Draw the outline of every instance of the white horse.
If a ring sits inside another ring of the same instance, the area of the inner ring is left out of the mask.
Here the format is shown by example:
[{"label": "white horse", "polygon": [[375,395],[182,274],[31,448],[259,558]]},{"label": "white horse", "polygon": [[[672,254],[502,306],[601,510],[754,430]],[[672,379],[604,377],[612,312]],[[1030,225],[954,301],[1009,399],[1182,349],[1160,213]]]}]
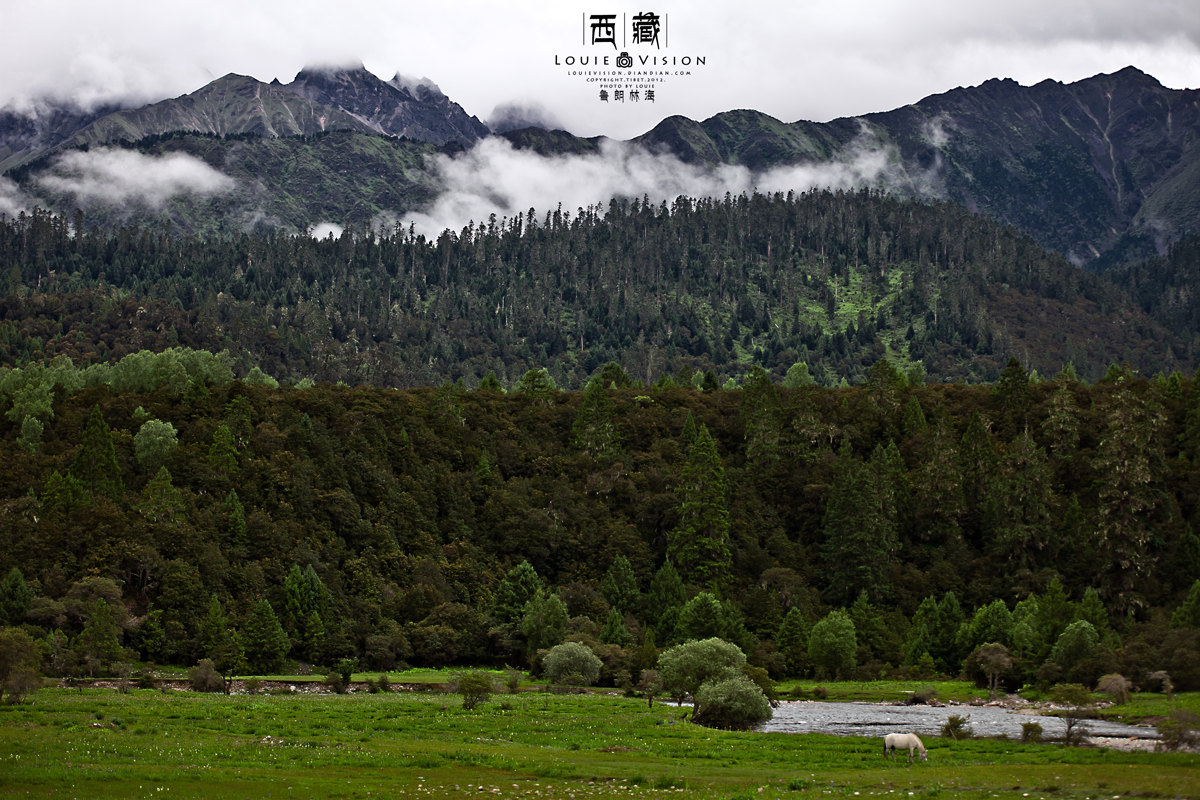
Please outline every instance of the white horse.
[{"label": "white horse", "polygon": [[893,751],[897,749],[908,749],[908,762],[911,763],[913,759],[913,750],[919,750],[922,760],[928,761],[928,757],[926,749],[917,735],[912,733],[904,734],[889,734],[884,737],[884,751],[885,757],[894,758]]}]

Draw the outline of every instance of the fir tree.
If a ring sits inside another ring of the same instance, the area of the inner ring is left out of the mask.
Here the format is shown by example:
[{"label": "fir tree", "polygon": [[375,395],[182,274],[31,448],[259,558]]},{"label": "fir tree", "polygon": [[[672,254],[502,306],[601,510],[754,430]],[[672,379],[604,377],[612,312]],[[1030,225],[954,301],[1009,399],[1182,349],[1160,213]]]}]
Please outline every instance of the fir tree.
[{"label": "fir tree", "polygon": [[831,603],[850,604],[864,586],[874,599],[882,598],[890,592],[890,565],[898,546],[894,496],[880,457],[871,468],[854,457],[848,442],[844,440],[836,466],[836,474],[826,506],[823,523],[825,541],[823,551],[827,582],[826,594]]},{"label": "fir tree", "polygon": [[686,581],[710,588],[719,586],[728,576],[731,560],[729,541],[730,528],[727,501],[728,489],[723,466],[714,441],[705,425],[700,425],[684,466],[678,491],[678,522],[668,536],[668,556]]},{"label": "fir tree", "polygon": [[120,467],[117,460],[111,431],[98,406],[93,406],[84,431],[82,440],[71,464],[71,472],[93,496],[104,496],[116,502],[120,500],[123,490]]},{"label": "fir tree", "polygon": [[620,451],[620,435],[616,422],[612,402],[607,389],[601,378],[597,377],[587,383],[572,429],[572,437],[574,445],[595,460],[606,460],[615,457]]},{"label": "fir tree", "polygon": [[260,599],[254,603],[242,629],[242,640],[248,669],[254,674],[268,674],[278,672],[281,668],[290,646],[289,640],[270,603],[265,599]]},{"label": "fir tree", "polygon": [[640,610],[641,599],[636,580],[631,564],[624,554],[618,554],[609,566],[601,583],[600,590],[611,607],[623,614],[634,613]]},{"label": "fir tree", "polygon": [[29,610],[32,593],[20,569],[14,565],[0,584],[0,627],[7,626],[16,626],[23,623]]}]

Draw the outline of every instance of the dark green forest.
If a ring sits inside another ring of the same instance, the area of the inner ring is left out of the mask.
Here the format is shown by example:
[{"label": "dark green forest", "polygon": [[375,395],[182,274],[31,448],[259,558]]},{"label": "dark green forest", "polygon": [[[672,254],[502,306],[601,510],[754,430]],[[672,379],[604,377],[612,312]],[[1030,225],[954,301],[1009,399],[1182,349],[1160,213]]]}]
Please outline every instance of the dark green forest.
[{"label": "dark green forest", "polygon": [[[0,551],[0,624],[21,625],[43,643],[48,670],[101,675],[134,661],[187,665],[209,656],[224,670],[268,672],[295,662],[326,666],[350,658],[367,670],[409,665],[536,664],[539,651],[567,637],[593,644],[605,663],[604,681],[620,686],[654,663],[655,648],[716,634],[739,644],[771,676],[979,674],[979,648],[999,642],[1012,656],[1003,676],[1010,684],[1094,680],[1119,671],[1141,686],[1164,670],[1178,688],[1200,688],[1200,542],[1194,532],[1200,493],[1200,384],[1177,373],[1149,380],[1115,365],[1096,383],[1081,382],[1069,368],[1051,379],[1036,379],[1013,359],[993,384],[926,383],[880,359],[857,387],[821,387],[799,366],[780,384],[753,368],[737,388],[721,388],[710,372],[696,389],[687,371],[646,386],[615,364],[603,365],[581,391],[559,391],[545,369],[530,370],[505,392],[494,379],[407,389],[279,384],[259,370],[237,381],[228,356],[178,348],[84,367],[64,358],[5,371],[0,379],[0,520],[6,545]],[[848,620],[854,646],[834,661],[822,644]]]},{"label": "dark green forest", "polygon": [[545,368],[558,387],[580,390],[596,369],[613,360],[646,385],[685,369],[737,382],[756,364],[779,381],[796,362],[808,363],[820,385],[862,384],[869,367],[885,356],[903,371],[918,368],[937,381],[994,382],[1014,356],[1028,369],[1051,376],[1071,362],[1084,380],[1097,381],[1111,363],[1126,363],[1141,374],[1195,369],[1195,328],[1167,327],[1106,278],[1082,271],[1021,233],[950,203],[911,201],[865,191],[727,197],[654,205],[644,199],[615,200],[608,206],[481,221],[431,240],[401,227],[386,231],[349,228],[337,239],[267,233],[215,237],[171,235],[167,226],[92,227],[80,212],[70,219],[39,211],[0,223],[0,363],[15,366],[65,355],[80,363],[108,362],[132,352],[182,346],[232,354],[239,375],[256,366],[289,384],[307,380],[408,388],[461,380],[473,388],[491,372],[507,387],[531,369]]},{"label": "dark green forest", "polygon": [[53,674],[109,674],[135,662],[186,665],[211,657],[223,672],[273,672],[288,666],[538,665],[540,652],[567,637],[589,643],[605,662],[604,682],[631,685],[665,645],[717,635],[736,643],[770,676],[981,675],[1003,661],[1006,684],[1084,682],[1118,671],[1138,684],[1200,688],[1200,400],[1189,292],[1171,274],[1193,268],[1195,245],[1186,241],[1165,257],[1104,277],[1082,271],[1018,232],[950,204],[918,202],[864,192],[642,201],[480,222],[430,241],[411,230],[353,230],[323,240],[267,232],[203,238],[148,225],[106,229],[39,211],[0,221],[0,626],[24,626]]}]

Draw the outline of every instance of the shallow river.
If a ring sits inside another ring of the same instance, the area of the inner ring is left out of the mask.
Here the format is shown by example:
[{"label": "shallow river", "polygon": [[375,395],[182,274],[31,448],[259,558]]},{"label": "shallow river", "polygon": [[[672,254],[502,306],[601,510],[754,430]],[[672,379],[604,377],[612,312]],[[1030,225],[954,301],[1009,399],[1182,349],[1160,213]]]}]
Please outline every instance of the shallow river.
[{"label": "shallow river", "polygon": [[[1060,739],[1065,729],[1065,722],[1059,718],[1034,715],[993,706],[947,706],[943,707],[803,701],[782,701],[771,719],[759,729],[765,732],[816,733],[861,736],[882,736],[888,733],[915,732],[923,736],[938,736],[949,715],[969,716],[968,722],[975,736],[1020,738],[1022,723],[1035,721],[1042,725],[1044,739]],[[1158,735],[1154,727],[1134,726],[1095,720],[1084,720],[1087,735],[1093,737],[1156,739]]]}]

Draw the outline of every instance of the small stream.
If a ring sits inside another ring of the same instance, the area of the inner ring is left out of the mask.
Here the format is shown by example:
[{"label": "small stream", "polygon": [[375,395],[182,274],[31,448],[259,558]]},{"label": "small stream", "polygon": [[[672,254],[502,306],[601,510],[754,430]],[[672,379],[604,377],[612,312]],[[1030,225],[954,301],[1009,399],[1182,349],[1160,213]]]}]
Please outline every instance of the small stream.
[{"label": "small stream", "polygon": [[[995,706],[950,706],[898,705],[850,702],[782,701],[774,711],[773,718],[758,729],[764,732],[819,733],[853,736],[882,736],[889,733],[914,732],[922,736],[937,737],[950,714],[969,718],[968,723],[975,737],[1005,737],[1020,740],[1023,723],[1034,721],[1042,725],[1044,740],[1062,739],[1066,725],[1064,720]],[[1103,737],[1107,739],[1158,739],[1158,733],[1153,726],[1139,726],[1089,719],[1082,722],[1089,737]]]}]

